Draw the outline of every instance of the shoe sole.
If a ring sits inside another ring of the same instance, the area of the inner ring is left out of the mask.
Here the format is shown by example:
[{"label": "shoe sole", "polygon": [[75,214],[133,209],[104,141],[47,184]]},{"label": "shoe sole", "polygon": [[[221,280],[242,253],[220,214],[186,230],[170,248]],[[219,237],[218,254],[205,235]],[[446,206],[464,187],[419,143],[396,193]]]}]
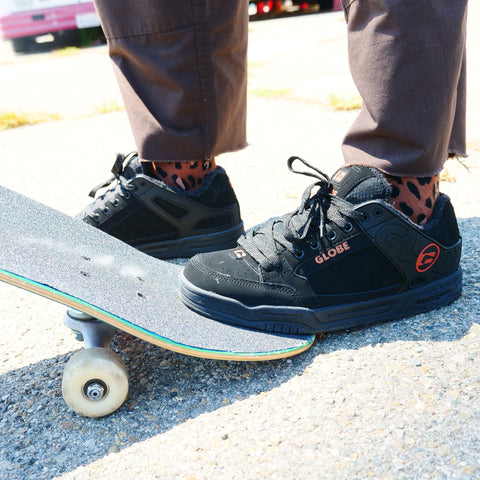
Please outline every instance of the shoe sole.
[{"label": "shoe sole", "polygon": [[236,246],[238,238],[244,234],[244,228],[242,222],[230,229],[215,233],[182,238],[164,242],[152,243],[132,244],[133,247],[149,255],[159,259],[189,258],[198,253],[203,253],[232,248]]},{"label": "shoe sole", "polygon": [[336,331],[369,324],[394,320],[430,311],[451,304],[462,294],[462,271],[460,267],[457,272],[441,279],[409,290],[403,293],[367,301],[314,309],[300,307],[262,306],[250,307],[236,300],[200,289],[189,282],[182,274],[181,278],[180,291],[183,302],[191,309],[203,315],[221,322],[259,330],[279,333],[306,334]]}]

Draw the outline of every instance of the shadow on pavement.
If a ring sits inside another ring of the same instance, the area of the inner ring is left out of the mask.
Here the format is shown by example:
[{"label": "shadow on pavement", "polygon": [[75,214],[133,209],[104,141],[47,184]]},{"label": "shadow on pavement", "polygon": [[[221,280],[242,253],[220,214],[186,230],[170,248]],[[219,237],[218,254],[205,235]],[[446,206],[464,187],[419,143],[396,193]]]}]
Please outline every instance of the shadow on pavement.
[{"label": "shadow on pavement", "polygon": [[167,351],[122,333],[114,337],[113,348],[120,353],[128,367],[130,387],[129,397],[123,407],[113,414],[102,419],[84,418],[69,410],[62,397],[61,384],[63,369],[69,355],[52,358],[0,375],[0,476],[8,471],[8,479],[33,478],[52,478],[156,435],[160,434],[188,420],[265,391],[270,391],[303,372],[315,357],[314,353],[283,360],[253,363],[204,360]]}]

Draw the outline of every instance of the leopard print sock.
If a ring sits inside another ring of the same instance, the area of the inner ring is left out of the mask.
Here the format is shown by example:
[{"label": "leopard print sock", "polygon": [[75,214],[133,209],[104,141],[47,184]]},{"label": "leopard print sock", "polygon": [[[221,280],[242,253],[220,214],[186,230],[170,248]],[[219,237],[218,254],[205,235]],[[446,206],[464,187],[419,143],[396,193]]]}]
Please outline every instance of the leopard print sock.
[{"label": "leopard print sock", "polygon": [[215,158],[209,160],[180,162],[151,162],[153,175],[160,179],[167,184],[185,190],[195,190],[200,187],[204,179],[210,172],[216,168]]},{"label": "leopard print sock", "polygon": [[401,177],[386,175],[387,180],[391,186],[392,190],[389,203],[409,217],[415,224],[424,225],[430,220],[435,202],[439,195],[439,190],[440,174],[436,175],[427,177]]}]

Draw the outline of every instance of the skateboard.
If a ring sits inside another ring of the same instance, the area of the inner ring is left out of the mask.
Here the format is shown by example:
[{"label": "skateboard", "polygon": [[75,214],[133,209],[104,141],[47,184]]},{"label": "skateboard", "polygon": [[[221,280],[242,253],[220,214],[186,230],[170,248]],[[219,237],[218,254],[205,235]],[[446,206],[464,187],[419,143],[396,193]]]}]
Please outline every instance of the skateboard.
[{"label": "skateboard", "polygon": [[314,335],[289,335],[255,331],[220,323],[195,313],[182,304],[177,292],[179,275],[183,267],[177,264],[155,259],[87,224],[20,194],[0,186],[0,280],[70,307],[65,316],[65,322],[85,343],[86,348],[74,354],[66,364],[62,382],[62,390],[65,401],[76,412],[86,416],[98,417],[110,414],[122,405],[128,395],[128,377],[126,367],[118,355],[108,348],[116,330],[122,330],[153,344],[183,354],[210,359],[246,361],[274,360],[298,354],[309,348],[314,342]]}]

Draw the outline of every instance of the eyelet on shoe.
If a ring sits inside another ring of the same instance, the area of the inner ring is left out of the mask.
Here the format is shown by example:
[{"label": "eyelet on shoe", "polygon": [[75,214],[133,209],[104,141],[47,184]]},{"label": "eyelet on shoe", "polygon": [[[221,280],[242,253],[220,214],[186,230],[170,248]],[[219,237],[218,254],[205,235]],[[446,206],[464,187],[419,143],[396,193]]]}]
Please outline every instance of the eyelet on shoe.
[{"label": "eyelet on shoe", "polygon": [[337,237],[337,233],[333,230],[327,234],[327,237],[332,241],[336,239]]},{"label": "eyelet on shoe", "polygon": [[116,207],[118,207],[120,203],[120,201],[116,198],[113,202],[113,206]]},{"label": "eyelet on shoe", "polygon": [[128,191],[124,191],[123,196],[127,201],[131,196],[131,193]]},{"label": "eyelet on shoe", "polygon": [[100,219],[100,215],[97,213],[95,213],[92,217],[95,222],[99,222]]},{"label": "eyelet on shoe", "polygon": [[353,226],[350,222],[346,222],[348,223],[344,226],[344,231],[348,233],[352,231],[353,230]]},{"label": "eyelet on shoe", "polygon": [[109,212],[111,210],[107,207],[106,206],[103,210],[103,212],[106,216]]},{"label": "eyelet on shoe", "polygon": [[376,217],[380,217],[383,213],[382,210],[378,209],[377,208],[374,212],[374,216]]},{"label": "eyelet on shoe", "polygon": [[361,221],[364,222],[365,222],[369,220],[369,215],[366,213],[362,212]]},{"label": "eyelet on shoe", "polygon": [[313,250],[317,250],[319,248],[320,244],[318,241],[314,241],[316,242],[309,243],[310,248]]},{"label": "eyelet on shoe", "polygon": [[305,253],[304,251],[300,249],[295,249],[294,247],[294,251],[293,253],[296,258],[299,259],[303,258]]}]

